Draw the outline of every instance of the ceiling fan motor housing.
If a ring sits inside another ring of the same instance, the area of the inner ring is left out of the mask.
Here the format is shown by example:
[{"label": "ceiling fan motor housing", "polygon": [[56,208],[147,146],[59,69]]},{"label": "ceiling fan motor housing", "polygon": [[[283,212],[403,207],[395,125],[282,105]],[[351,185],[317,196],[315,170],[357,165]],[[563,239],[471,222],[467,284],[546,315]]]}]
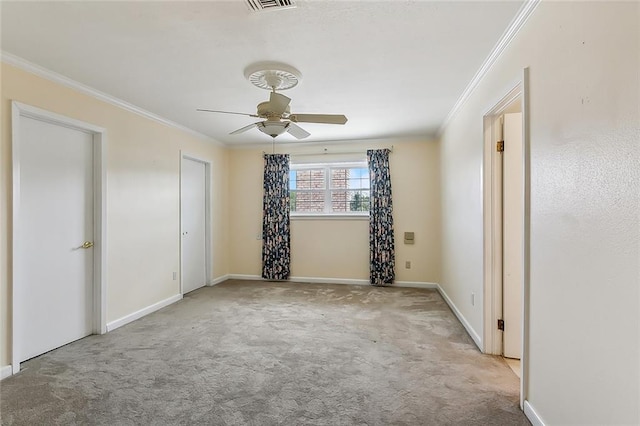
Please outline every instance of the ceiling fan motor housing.
[{"label": "ceiling fan motor housing", "polygon": [[266,101],[258,104],[257,109],[257,116],[264,118],[279,118],[284,115],[285,116],[289,115],[290,111],[290,107],[288,106],[283,114],[278,114],[272,111],[270,101]]}]

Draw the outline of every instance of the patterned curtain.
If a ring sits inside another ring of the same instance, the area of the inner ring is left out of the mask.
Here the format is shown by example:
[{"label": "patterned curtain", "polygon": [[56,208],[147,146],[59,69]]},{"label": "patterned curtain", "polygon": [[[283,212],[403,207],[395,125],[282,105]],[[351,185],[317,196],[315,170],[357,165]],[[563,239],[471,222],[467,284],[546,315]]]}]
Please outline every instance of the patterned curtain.
[{"label": "patterned curtain", "polygon": [[392,196],[389,163],[389,148],[379,150],[368,150],[367,155],[370,178],[370,229],[369,233],[370,249],[370,284],[378,286],[391,285],[395,278],[395,252],[394,241]]},{"label": "patterned curtain", "polygon": [[290,273],[290,220],[289,213],[290,209],[289,182],[289,154],[264,154],[264,176],[263,221],[262,278],[270,280],[284,280],[288,278]]}]

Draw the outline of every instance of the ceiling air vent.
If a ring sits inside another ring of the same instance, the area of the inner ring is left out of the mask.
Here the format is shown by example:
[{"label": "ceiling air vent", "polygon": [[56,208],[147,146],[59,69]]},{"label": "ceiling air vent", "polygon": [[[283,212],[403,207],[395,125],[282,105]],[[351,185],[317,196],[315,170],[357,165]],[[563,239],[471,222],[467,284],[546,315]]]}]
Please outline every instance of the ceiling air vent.
[{"label": "ceiling air vent", "polygon": [[273,10],[295,8],[296,6],[293,0],[245,0],[250,10],[253,11]]}]

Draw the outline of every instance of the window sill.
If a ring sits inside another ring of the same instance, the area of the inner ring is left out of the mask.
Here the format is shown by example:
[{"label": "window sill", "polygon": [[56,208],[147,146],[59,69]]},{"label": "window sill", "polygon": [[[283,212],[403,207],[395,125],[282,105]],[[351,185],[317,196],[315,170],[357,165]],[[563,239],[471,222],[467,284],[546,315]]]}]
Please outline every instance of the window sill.
[{"label": "window sill", "polygon": [[369,214],[305,214],[296,214],[290,213],[290,220],[369,220]]}]

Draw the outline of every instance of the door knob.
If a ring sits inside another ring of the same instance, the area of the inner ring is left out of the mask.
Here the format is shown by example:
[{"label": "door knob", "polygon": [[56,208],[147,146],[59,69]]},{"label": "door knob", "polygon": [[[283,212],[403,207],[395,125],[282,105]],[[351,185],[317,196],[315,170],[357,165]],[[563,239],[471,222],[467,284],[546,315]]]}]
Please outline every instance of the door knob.
[{"label": "door knob", "polygon": [[94,243],[89,241],[85,241],[81,247],[81,248],[86,249],[90,248],[94,246]]}]

